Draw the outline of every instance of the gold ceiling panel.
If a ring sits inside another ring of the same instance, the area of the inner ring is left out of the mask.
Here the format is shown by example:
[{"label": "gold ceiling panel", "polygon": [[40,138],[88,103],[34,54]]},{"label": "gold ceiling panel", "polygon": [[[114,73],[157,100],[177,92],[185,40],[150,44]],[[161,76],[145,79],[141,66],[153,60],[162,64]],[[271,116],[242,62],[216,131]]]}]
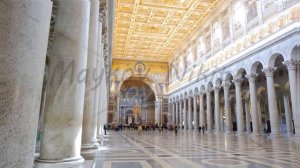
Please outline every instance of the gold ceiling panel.
[{"label": "gold ceiling panel", "polygon": [[181,42],[193,32],[196,28],[200,28],[199,24],[208,14],[211,8],[215,7],[219,0],[117,0],[116,5],[114,39],[113,58],[116,59],[144,60],[153,61],[167,62],[176,50],[181,44]]}]

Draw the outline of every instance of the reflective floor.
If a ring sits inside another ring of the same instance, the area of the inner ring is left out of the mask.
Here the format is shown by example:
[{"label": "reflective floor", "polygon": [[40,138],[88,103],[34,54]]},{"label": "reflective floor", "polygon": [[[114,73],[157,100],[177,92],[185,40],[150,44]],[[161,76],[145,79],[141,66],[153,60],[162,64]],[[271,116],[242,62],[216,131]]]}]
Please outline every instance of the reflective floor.
[{"label": "reflective floor", "polygon": [[278,140],[271,140],[266,137],[254,138],[247,135],[239,135],[241,136],[230,135],[230,136],[211,134],[202,134],[190,132],[179,132],[177,136],[172,132],[152,132],[154,131],[142,132],[141,136],[134,131],[124,131],[122,132],[109,132],[104,141],[103,145],[97,153],[94,165],[97,168],[184,168],[193,167],[197,168],[240,167],[271,168],[300,168],[300,163],[299,146],[285,138],[281,138]]}]

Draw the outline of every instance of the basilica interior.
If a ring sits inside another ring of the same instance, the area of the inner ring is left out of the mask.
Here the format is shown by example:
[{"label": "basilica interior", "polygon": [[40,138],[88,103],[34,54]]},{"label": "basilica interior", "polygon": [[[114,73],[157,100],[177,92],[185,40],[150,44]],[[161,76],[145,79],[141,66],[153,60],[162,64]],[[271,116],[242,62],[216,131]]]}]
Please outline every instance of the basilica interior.
[{"label": "basilica interior", "polygon": [[0,168],[176,168],[186,167],[209,168],[239,167],[252,168],[299,168],[300,160],[300,0],[38,0],[0,0]]}]

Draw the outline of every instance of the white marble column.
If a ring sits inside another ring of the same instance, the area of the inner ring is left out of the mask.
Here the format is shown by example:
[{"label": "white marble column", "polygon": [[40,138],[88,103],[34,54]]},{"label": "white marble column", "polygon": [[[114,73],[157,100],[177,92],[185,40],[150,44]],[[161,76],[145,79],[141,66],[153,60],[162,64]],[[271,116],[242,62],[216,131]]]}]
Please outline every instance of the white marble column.
[{"label": "white marble column", "polygon": [[183,123],[183,107],[182,106],[183,100],[179,100],[179,122],[180,120],[179,125],[180,129],[182,129]]},{"label": "white marble column", "polygon": [[224,91],[224,98],[225,114],[225,132],[228,133],[232,132],[232,121],[230,108],[229,91],[231,83],[227,82],[225,82],[222,84]]},{"label": "white marble column", "polygon": [[117,109],[116,114],[115,118],[116,117],[115,123],[116,122],[115,124],[118,125],[120,124],[120,93],[116,93],[116,111]]},{"label": "white marble column", "polygon": [[246,98],[244,104],[246,119],[246,127],[247,133],[251,133],[251,129],[250,116],[249,106],[248,103],[249,105],[249,100],[247,99]]},{"label": "white marble column", "polygon": [[194,95],[193,100],[194,114],[194,132],[197,132],[199,125],[199,117],[197,116],[199,116],[198,112],[197,103],[197,99],[198,95]]},{"label": "white marble column", "polygon": [[257,135],[260,134],[259,116],[258,113],[257,106],[257,102],[256,85],[255,81],[256,79],[256,75],[254,74],[250,74],[245,76],[248,78],[249,83],[250,101],[251,116],[252,120],[252,125],[253,135]]},{"label": "white marble column", "polygon": [[268,101],[269,112],[270,116],[271,128],[271,135],[273,135],[275,136],[280,134],[279,127],[278,111],[277,106],[276,94],[275,89],[273,75],[274,77],[275,68],[265,68],[267,69],[263,69],[264,74],[265,72],[267,83]]},{"label": "white marble column", "polygon": [[99,101],[98,110],[98,114],[97,127],[98,133],[97,137],[99,141],[101,141],[104,135],[104,124],[106,124],[103,120],[105,113],[106,112],[104,108],[105,106],[105,100],[107,96],[105,93],[106,93],[105,87],[106,85],[106,80],[104,64],[103,51],[103,43],[101,42],[102,36],[100,36],[101,33],[102,35],[102,22],[99,22],[99,40],[98,52],[99,61],[100,69],[100,84],[98,93],[99,95],[98,103]]},{"label": "white marble column", "polygon": [[205,120],[206,122],[204,107],[204,97],[203,99],[205,92],[206,91],[200,91],[200,104],[199,102],[200,106],[200,126],[202,127],[206,125],[206,123]]},{"label": "white marble column", "polygon": [[173,102],[172,104],[171,102],[172,108],[172,126],[175,126],[176,120],[175,107],[175,102]]},{"label": "white marble column", "polygon": [[257,107],[258,121],[259,132],[262,133],[263,133],[264,130],[263,129],[262,117],[261,110],[261,106],[260,99],[261,101],[261,96],[257,96]]},{"label": "white marble column", "polygon": [[157,97],[157,101],[155,101],[155,123],[160,124],[161,124],[161,101],[160,100],[162,99],[158,98]]},{"label": "white marble column", "polygon": [[241,84],[242,80],[240,79],[235,79],[234,81],[236,93],[236,106],[237,122],[237,131],[239,134],[243,134],[245,132],[244,129],[244,116],[242,103],[241,88]]},{"label": "white marble column", "polygon": [[82,130],[83,110],[84,103],[85,81],[87,62],[88,35],[89,29],[90,7],[90,0],[59,0],[57,9],[55,27],[56,35],[54,39],[53,46],[50,54],[49,81],[47,87],[46,104],[45,108],[44,127],[44,133],[42,137],[41,145],[40,156],[38,161],[42,162],[51,163],[82,162],[83,160],[80,155]]},{"label": "white marble column", "polygon": [[211,99],[211,91],[209,88],[206,92],[207,106],[207,127],[206,127],[209,132],[213,131],[212,130],[213,125],[212,118],[212,114]]},{"label": "white marble column", "polygon": [[300,96],[299,95],[299,85],[300,83],[297,82],[297,61],[295,60],[289,60],[284,62],[288,70],[289,76],[290,92],[292,105],[292,109],[294,121],[295,131],[295,136],[298,138],[300,138],[300,124],[299,103]]},{"label": "white marble column", "polygon": [[193,125],[192,122],[192,97],[188,97],[188,128],[186,129],[192,130]]},{"label": "white marble column", "polygon": [[82,133],[82,155],[85,156],[86,152],[83,150],[92,149],[97,149],[99,146],[97,138],[97,119],[98,111],[96,110],[98,107],[98,100],[97,92],[98,84],[95,77],[98,73],[97,62],[98,39],[99,33],[98,35],[99,26],[98,28],[99,16],[99,0],[91,0],[90,20],[89,31],[88,49],[87,66],[85,91],[84,108],[83,114]]},{"label": "white marble column", "polygon": [[288,135],[292,135],[293,134],[292,121],[292,116],[290,108],[290,105],[288,93],[283,93],[284,104],[285,114],[286,121],[287,133]]},{"label": "white marble column", "polygon": [[188,114],[187,103],[187,99],[189,98],[184,98],[183,105],[183,109],[184,123],[184,130],[188,130]]},{"label": "white marble column", "polygon": [[17,167],[30,168],[33,166],[35,142],[37,133],[39,112],[40,108],[46,55],[48,40],[50,22],[52,6],[51,0],[21,0],[17,1],[3,0],[0,3],[0,76],[0,152],[0,167],[7,168]]},{"label": "white marble column", "polygon": [[221,87],[217,86],[213,88],[214,90],[214,96],[215,94],[214,99],[215,99],[214,102],[214,106],[215,104],[214,108],[215,110],[214,109],[215,116],[214,114],[215,122],[215,132],[218,133],[221,131],[220,124],[220,105],[219,96],[220,88]]},{"label": "white marble column", "polygon": [[175,103],[175,113],[176,117],[175,121],[175,125],[178,126],[179,122],[179,105],[177,100]]}]

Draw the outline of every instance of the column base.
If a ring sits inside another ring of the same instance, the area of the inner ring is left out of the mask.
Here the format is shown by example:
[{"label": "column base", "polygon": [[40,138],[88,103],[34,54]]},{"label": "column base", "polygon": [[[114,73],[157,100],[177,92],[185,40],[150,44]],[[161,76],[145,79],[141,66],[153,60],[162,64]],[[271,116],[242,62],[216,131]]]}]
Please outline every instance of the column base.
[{"label": "column base", "polygon": [[82,157],[86,160],[94,160],[96,155],[95,155],[97,151],[97,149],[92,149],[88,150],[82,150],[81,153]]},{"label": "column base", "polygon": [[81,150],[85,150],[98,149],[100,145],[99,144],[97,139],[95,143],[94,141],[90,144],[82,144],[81,149]]},{"label": "column base", "polygon": [[72,167],[77,166],[79,167],[84,161],[84,159],[81,155],[80,157],[76,157],[72,158],[57,160],[50,160],[42,159],[38,158],[35,162],[34,164],[34,168],[39,168],[52,167],[56,166],[55,167],[71,166]]}]

